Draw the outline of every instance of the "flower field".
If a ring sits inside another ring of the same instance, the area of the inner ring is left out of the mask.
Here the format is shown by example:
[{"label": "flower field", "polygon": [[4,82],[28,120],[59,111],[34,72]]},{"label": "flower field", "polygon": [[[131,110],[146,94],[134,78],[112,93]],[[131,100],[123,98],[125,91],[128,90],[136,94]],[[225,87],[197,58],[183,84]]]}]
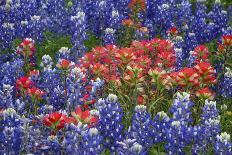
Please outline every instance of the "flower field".
[{"label": "flower field", "polygon": [[73,0],[2,0],[0,4],[0,155],[32,154],[37,155],[133,155],[232,155],[232,144],[230,136],[232,132],[232,3],[228,0],[217,0],[213,1],[199,0]]}]

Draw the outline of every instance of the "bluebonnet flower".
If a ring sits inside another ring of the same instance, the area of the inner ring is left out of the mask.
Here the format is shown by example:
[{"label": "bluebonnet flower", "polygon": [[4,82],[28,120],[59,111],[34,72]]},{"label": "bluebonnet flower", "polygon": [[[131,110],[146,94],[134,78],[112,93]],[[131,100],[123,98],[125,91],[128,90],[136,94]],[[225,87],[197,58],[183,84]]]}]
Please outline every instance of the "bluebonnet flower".
[{"label": "bluebonnet flower", "polygon": [[221,131],[220,126],[219,124],[220,120],[217,108],[216,107],[216,102],[206,100],[205,102],[205,106],[202,109],[203,113],[201,116],[201,126],[197,128],[198,132],[197,136],[196,138],[200,138],[200,140],[196,139],[195,139],[194,146],[193,148],[194,152],[201,152],[205,153],[209,150],[207,148],[211,145],[216,141],[216,137],[219,133]]},{"label": "bluebonnet flower", "polygon": [[64,59],[72,61],[73,60],[71,52],[69,48],[67,47],[61,47],[58,52],[57,55],[57,59],[59,60],[60,59]]},{"label": "bluebonnet flower", "polygon": [[175,99],[171,108],[170,107],[170,112],[173,114],[172,119],[174,121],[180,121],[182,125],[183,124],[188,124],[192,122],[191,113],[191,108],[193,105],[193,104],[190,100],[190,94],[186,93],[185,92],[181,94],[181,93],[178,92],[177,94],[177,98]]},{"label": "bluebonnet flower", "polygon": [[165,145],[166,151],[167,149],[168,154],[180,154],[184,152],[184,148],[190,144],[191,142],[191,133],[192,135],[191,127],[189,127],[189,125],[192,121],[191,116],[191,109],[190,109],[193,105],[193,104],[190,100],[190,94],[184,92],[182,94],[178,92],[177,94],[177,98],[174,101],[173,105],[170,110],[170,111],[173,115],[173,116],[170,123],[170,128],[167,128],[166,131],[166,136],[167,142]]},{"label": "bluebonnet flower", "polygon": [[153,132],[152,120],[150,115],[146,110],[146,106],[142,105],[137,105],[135,108],[135,112],[133,116],[132,117],[132,124],[128,134],[129,134],[129,138],[131,136],[132,139],[136,139],[138,143],[145,147],[146,145],[146,149],[148,149],[152,146],[153,142],[153,138],[152,136]]},{"label": "bluebonnet flower", "polygon": [[100,116],[99,125],[99,130],[101,134],[104,138],[104,142],[103,143],[105,147],[110,148],[111,151],[115,153],[116,141],[121,141],[123,138],[123,133],[122,135],[123,128],[122,121],[123,113],[122,108],[121,108],[116,95],[110,94],[109,95],[106,100],[102,99],[99,99],[97,103],[95,105],[96,107],[99,111],[99,118]]},{"label": "bluebonnet flower", "polygon": [[230,135],[225,132],[224,132],[219,135],[217,135],[217,139],[214,147],[215,151],[215,154],[223,154],[228,155],[232,153],[231,148],[232,148],[232,144],[230,140]]},{"label": "bluebonnet flower", "polygon": [[226,68],[226,72],[223,79],[222,80],[220,84],[221,89],[222,88],[220,93],[221,93],[222,96],[228,98],[232,98],[232,71],[228,68]]},{"label": "bluebonnet flower", "polygon": [[195,33],[187,33],[184,39],[183,55],[183,59],[187,59],[190,55],[190,54],[189,52],[193,50],[198,44],[198,41],[196,37]]},{"label": "bluebonnet flower", "polygon": [[[0,79],[1,83],[7,84],[14,85],[17,78],[23,75],[22,68],[24,64],[22,60],[18,58],[17,58],[13,61],[8,62],[4,63],[1,67],[0,74]],[[2,87],[1,85],[0,87]]]},{"label": "bluebonnet flower", "polygon": [[81,137],[82,132],[87,132],[87,125],[82,125],[81,121],[80,123],[79,121],[78,125],[70,124],[67,128],[67,130],[63,143],[65,147],[65,151],[69,154],[80,154],[82,150],[81,145],[81,139],[82,135]]},{"label": "bluebonnet flower", "polygon": [[91,95],[95,95],[97,91],[98,89],[99,91],[100,87],[101,89],[104,84],[104,80],[103,80],[99,78],[98,78],[94,81],[95,80],[91,80],[92,90],[91,91]]},{"label": "bluebonnet flower", "polygon": [[165,112],[161,111],[162,112],[158,112],[156,116],[154,117],[153,124],[154,129],[153,132],[153,137],[154,135],[153,139],[155,143],[164,142],[166,141],[166,129],[170,128],[170,119],[169,117]]},{"label": "bluebonnet flower", "polygon": [[82,141],[83,139],[82,143],[83,153],[85,155],[93,154],[97,154],[97,155],[102,153],[103,149],[102,145],[103,139],[103,138],[99,133],[98,129],[96,128],[90,128],[87,133],[84,134],[82,138],[83,138]]},{"label": "bluebonnet flower", "polygon": [[118,146],[117,149],[117,153],[120,155],[145,155],[146,153],[143,148],[143,146],[136,142],[136,139],[126,139],[123,141],[117,142]]},{"label": "bluebonnet flower", "polygon": [[86,49],[84,45],[84,42],[87,38],[87,32],[86,17],[85,12],[81,9],[83,8],[78,8],[77,11],[77,13],[73,16],[70,17],[70,19],[73,24],[73,26],[72,30],[75,30],[71,33],[73,33],[72,38],[72,42],[74,46],[72,49],[72,50],[74,53],[76,59],[78,56],[82,56],[83,53]]},{"label": "bluebonnet flower", "polygon": [[23,123],[20,116],[18,115],[14,109],[10,108],[9,108],[7,109],[6,109],[0,114],[2,118],[0,120],[1,125],[0,130],[1,134],[0,135],[0,146],[1,148],[0,153],[3,154],[20,154],[23,144],[22,139],[23,141],[23,136],[24,134],[22,129]]},{"label": "bluebonnet flower", "polygon": [[2,90],[0,90],[0,101],[1,99],[0,109],[4,109],[9,108],[9,107],[14,108],[13,96],[12,91],[13,93],[13,86],[9,85],[3,84]]},{"label": "bluebonnet flower", "polygon": [[106,28],[104,34],[103,38],[105,46],[106,45],[111,44],[115,44],[115,30],[111,28]]},{"label": "bluebonnet flower", "polygon": [[44,55],[42,58],[42,60],[40,66],[42,67],[43,71],[51,70],[52,68],[53,63],[52,58],[48,55]]}]

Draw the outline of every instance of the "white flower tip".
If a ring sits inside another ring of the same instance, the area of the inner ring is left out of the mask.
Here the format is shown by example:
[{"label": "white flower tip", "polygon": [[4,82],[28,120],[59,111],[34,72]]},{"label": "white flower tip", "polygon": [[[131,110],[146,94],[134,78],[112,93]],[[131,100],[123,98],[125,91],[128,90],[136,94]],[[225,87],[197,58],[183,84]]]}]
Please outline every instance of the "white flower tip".
[{"label": "white flower tip", "polygon": [[116,95],[114,94],[109,94],[107,99],[111,102],[115,103],[115,101],[116,103],[118,99]]},{"label": "white flower tip", "polygon": [[90,136],[94,136],[98,134],[98,129],[96,128],[90,128],[89,130],[89,134]]},{"label": "white flower tip", "polygon": [[135,107],[135,111],[146,111],[146,106],[144,105],[138,105]]}]

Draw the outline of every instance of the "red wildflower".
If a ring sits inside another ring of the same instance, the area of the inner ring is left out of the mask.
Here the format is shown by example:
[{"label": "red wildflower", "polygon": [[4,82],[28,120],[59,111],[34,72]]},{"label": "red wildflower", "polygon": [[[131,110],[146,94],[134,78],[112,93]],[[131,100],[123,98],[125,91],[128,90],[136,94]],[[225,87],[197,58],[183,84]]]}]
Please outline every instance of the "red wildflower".
[{"label": "red wildflower", "polygon": [[68,70],[72,65],[72,64],[69,60],[63,59],[62,58],[56,66],[61,69],[66,70]]},{"label": "red wildflower", "polygon": [[145,100],[143,96],[141,95],[139,95],[137,99],[137,103],[140,104],[140,105],[145,103]]},{"label": "red wildflower", "polygon": [[202,62],[198,64],[193,68],[195,68],[197,72],[200,76],[201,81],[205,84],[211,84],[216,83],[215,71],[213,70],[215,70],[211,65],[210,63],[206,62]]},{"label": "red wildflower", "polygon": [[27,91],[27,93],[30,97],[35,98],[39,100],[40,99],[42,99],[42,97],[45,93],[45,92],[36,87],[31,87],[33,88],[28,88]]},{"label": "red wildflower", "polygon": [[122,25],[129,27],[130,27],[134,26],[134,22],[130,19],[125,19],[122,21]]},{"label": "red wildflower", "polygon": [[115,58],[121,63],[124,65],[126,65],[130,62],[136,59],[136,57],[133,51],[135,49],[131,48],[123,48],[119,50],[116,54]]},{"label": "red wildflower", "polygon": [[31,77],[34,76],[38,76],[39,74],[39,70],[33,69],[35,70],[31,70],[29,73],[30,78]]},{"label": "red wildflower", "polygon": [[195,63],[199,63],[203,61],[208,61],[209,52],[208,48],[204,45],[200,45],[196,47],[193,52],[193,56],[197,57],[196,58]]},{"label": "red wildflower", "polygon": [[19,90],[23,89],[24,90],[30,88],[34,83],[27,77],[26,76],[19,78],[16,82],[16,89],[21,89]]},{"label": "red wildflower", "polygon": [[64,128],[66,121],[65,123],[65,118],[68,118],[65,115],[59,112],[54,112],[48,115],[43,118],[43,124],[48,127],[52,128],[55,134],[56,134],[57,131],[63,128]]},{"label": "red wildflower", "polygon": [[222,41],[224,45],[229,47],[232,46],[232,35],[224,35],[226,36],[222,36]]},{"label": "red wildflower", "polygon": [[157,58],[156,63],[157,67],[161,67],[165,69],[169,69],[173,67],[174,67],[176,61],[176,57],[174,53],[170,52],[161,52],[159,53],[158,54],[158,60]]},{"label": "red wildflower", "polygon": [[71,114],[75,119],[75,123],[81,122],[85,124],[88,124],[90,126],[95,125],[98,121],[98,117],[94,116],[91,115],[89,110],[85,110],[84,112],[81,108],[82,107],[77,107],[75,111],[73,112],[71,112]]},{"label": "red wildflower", "polygon": [[159,78],[162,84],[165,88],[169,90],[174,86],[175,86],[177,82],[176,83],[176,78],[178,74],[178,72],[174,72],[172,73],[160,75],[162,76]]},{"label": "red wildflower", "polygon": [[176,27],[172,27],[166,32],[169,34],[173,35],[177,35],[178,33],[178,29]]},{"label": "red wildflower", "polygon": [[151,40],[151,43],[154,48],[155,51],[160,53],[163,52],[168,52],[175,53],[173,46],[173,43],[169,42],[171,41],[169,40],[154,38],[155,39]]},{"label": "red wildflower", "polygon": [[22,43],[17,47],[17,51],[15,51],[19,54],[21,54],[25,57],[32,56],[35,52],[35,47],[34,40],[30,39],[31,38],[27,38],[25,39],[24,39]]},{"label": "red wildflower", "polygon": [[219,43],[218,43],[218,52],[220,53],[224,53],[225,49],[225,46],[223,44]]},{"label": "red wildflower", "polygon": [[199,85],[199,79],[198,81],[199,76],[193,68],[185,68],[181,70],[180,70],[177,75],[176,79],[179,85],[183,87],[190,86],[195,86]]},{"label": "red wildflower", "polygon": [[137,12],[144,11],[146,9],[146,5],[145,0],[131,0],[128,6],[132,11],[137,11],[135,12],[139,11]]},{"label": "red wildflower", "polygon": [[106,66],[100,63],[95,63],[91,68],[94,74],[98,76],[96,77],[100,77],[103,76],[105,72],[106,72],[108,68],[106,68]]},{"label": "red wildflower", "polygon": [[203,98],[204,100],[207,99],[213,100],[213,99],[215,95],[208,87],[204,88],[203,88],[199,90],[196,92],[196,96]]},{"label": "red wildflower", "polygon": [[134,65],[132,66],[127,66],[127,69],[124,76],[124,80],[129,81],[127,82],[132,82],[132,83],[136,80],[138,82],[142,82],[144,79],[143,74],[142,70],[143,72],[143,68],[142,68],[139,66]]}]

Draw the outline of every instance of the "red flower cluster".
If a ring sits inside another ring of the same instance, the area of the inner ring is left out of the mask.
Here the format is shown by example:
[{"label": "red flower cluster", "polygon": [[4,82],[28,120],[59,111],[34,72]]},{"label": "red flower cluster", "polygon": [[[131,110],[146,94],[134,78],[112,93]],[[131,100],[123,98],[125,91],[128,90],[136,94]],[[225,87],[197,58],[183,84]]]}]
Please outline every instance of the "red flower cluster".
[{"label": "red flower cluster", "polygon": [[177,75],[176,77],[176,81],[179,86],[183,87],[187,87],[198,86],[199,84],[199,76],[194,69],[195,68],[185,68],[181,70],[180,70]]},{"label": "red flower cluster", "polygon": [[[174,73],[176,61],[175,49],[174,51],[173,43],[168,40],[155,38],[155,39],[148,41],[136,41],[132,42],[131,46],[124,48],[118,48],[117,46],[109,45],[105,47],[99,47],[95,48],[90,52],[85,55],[81,60],[80,64],[93,74],[95,78],[99,77],[105,80],[107,84],[114,83],[123,94],[127,93],[125,89],[122,88],[125,84],[132,88],[136,84],[139,86],[138,91],[138,103],[142,104],[148,92],[141,91],[144,90],[143,85],[161,85],[167,89],[176,88],[186,91],[194,92],[202,88],[204,88],[216,83],[216,79],[214,69],[208,61],[209,52],[207,47],[203,45],[198,46],[194,51],[193,55],[197,57],[196,66],[189,68],[186,67],[181,70]],[[153,91],[155,89],[151,88],[149,90]],[[156,93],[155,91],[151,93]]]},{"label": "red flower cluster", "polygon": [[34,69],[34,70],[29,71],[29,76],[31,77],[35,76],[36,77],[40,74],[39,70]]},{"label": "red flower cluster", "polygon": [[138,12],[143,11],[146,9],[146,4],[145,0],[131,0],[128,6],[132,11],[134,11]]},{"label": "red flower cluster", "polygon": [[89,110],[85,110],[84,112],[81,108],[82,107],[77,107],[75,111],[71,113],[71,114],[75,120],[74,121],[73,123],[78,124],[76,123],[80,122],[84,124],[88,124],[89,126],[90,127],[95,125],[98,121],[98,117],[94,116],[91,115]]},{"label": "red flower cluster", "polygon": [[168,29],[167,33],[170,35],[174,36],[178,34],[178,29],[175,27],[170,27],[172,28]]},{"label": "red flower cluster", "polygon": [[21,90],[25,90],[29,88],[34,84],[30,79],[31,78],[29,78],[25,76],[23,77],[22,77],[18,79],[17,78],[16,85],[16,89]]},{"label": "red flower cluster", "polygon": [[[160,69],[169,71],[173,69],[176,62],[175,53],[173,45],[170,41],[156,38],[150,41],[145,41],[139,42],[137,41],[133,42],[131,46],[127,48],[119,48],[115,46],[111,45],[104,47],[98,47],[94,48],[91,52],[87,53],[81,60],[82,66],[88,69],[97,77],[104,78],[107,82],[111,81],[115,81],[123,77],[125,78],[122,80],[131,79],[133,75],[133,70],[139,69],[141,71],[137,77],[140,78],[148,75],[148,72],[151,68],[156,67],[160,68]],[[129,65],[131,69],[127,69]]]},{"label": "red flower cluster", "polygon": [[197,72],[200,76],[200,79],[201,83],[206,84],[214,84],[216,83],[215,70],[211,65],[210,63],[206,62],[202,62],[198,64],[194,67]]},{"label": "red flower cluster", "polygon": [[41,97],[45,94],[47,94],[45,92],[36,87],[31,87],[33,88],[28,88],[27,91],[27,93],[31,98],[39,100],[43,98]]},{"label": "red flower cluster", "polygon": [[218,43],[218,51],[222,53],[224,53],[226,50],[227,48],[227,50],[232,47],[232,35],[224,35],[226,36],[222,36],[222,43]]},{"label": "red flower cluster", "polygon": [[216,83],[216,80],[214,68],[212,67],[210,63],[206,62],[202,62],[200,63],[199,63],[195,66],[192,68],[185,68],[177,72],[171,73],[171,74],[175,76],[171,76],[176,79],[174,80],[176,84],[182,87],[188,87],[205,86]]},{"label": "red flower cluster", "polygon": [[215,93],[214,93],[207,87],[205,88],[203,88],[199,90],[196,92],[196,96],[197,96],[203,99],[203,100],[208,99],[213,100],[213,99],[215,95]]},{"label": "red flower cluster", "polygon": [[209,52],[208,48],[204,45],[200,45],[198,46],[194,49],[192,56],[193,54],[194,58],[195,56],[196,58],[195,62],[196,64],[202,62],[206,62],[210,60],[208,60],[209,56]]},{"label": "red flower cluster", "polygon": [[34,40],[30,39],[31,38],[27,38],[25,39],[24,39],[22,43],[17,47],[17,51],[15,51],[19,54],[22,54],[24,57],[33,56],[36,50],[35,47]]},{"label": "red flower cluster", "polygon": [[16,82],[16,90],[18,90],[19,91],[21,95],[26,95],[26,94],[30,96],[31,98],[39,100],[43,98],[42,97],[45,93],[45,92],[34,86],[34,82],[32,81],[31,80],[29,77],[24,76],[24,77],[19,78]]},{"label": "red flower cluster", "polygon": [[64,128],[66,121],[67,120],[65,115],[61,113],[57,112],[53,112],[53,113],[48,115],[43,118],[43,121],[44,125],[49,127],[53,129],[53,134],[56,134],[58,130],[62,129],[63,128]]},{"label": "red flower cluster", "polygon": [[54,112],[48,115],[43,118],[43,124],[48,127],[49,127],[54,131],[51,133],[56,134],[59,130],[64,128],[66,124],[71,124],[69,123],[77,124],[80,122],[89,126],[87,127],[91,127],[96,125],[98,121],[98,117],[96,116],[91,115],[89,110],[87,110],[83,111],[79,106],[75,111],[71,113],[72,117],[69,117],[64,114],[63,114],[59,112]]},{"label": "red flower cluster", "polygon": [[56,66],[61,69],[64,70],[68,70],[72,65],[72,63],[68,60],[64,59],[60,59],[62,60],[59,60],[59,62]]},{"label": "red flower cluster", "polygon": [[232,46],[232,35],[226,35],[222,37],[222,41],[223,45],[228,47]]}]

